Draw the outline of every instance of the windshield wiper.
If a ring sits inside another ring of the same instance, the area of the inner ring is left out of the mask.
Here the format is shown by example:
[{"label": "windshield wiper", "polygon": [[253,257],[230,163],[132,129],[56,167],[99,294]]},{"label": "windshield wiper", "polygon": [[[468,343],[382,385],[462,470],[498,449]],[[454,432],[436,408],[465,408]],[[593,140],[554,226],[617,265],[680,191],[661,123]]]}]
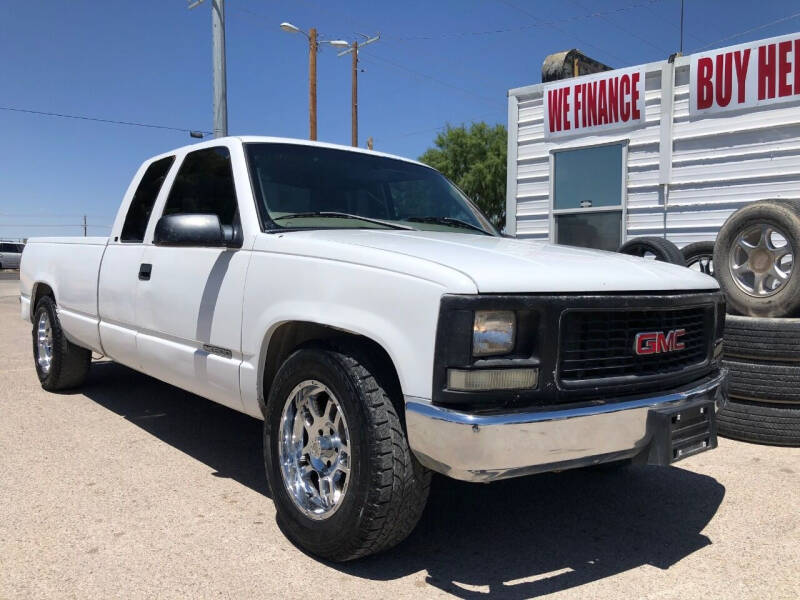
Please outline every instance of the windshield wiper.
[{"label": "windshield wiper", "polygon": [[273,221],[296,218],[311,218],[318,217],[354,219],[377,224],[382,225],[388,228],[407,230],[414,230],[414,228],[409,226],[368,217],[347,213],[332,211],[311,211],[307,212],[288,214],[273,218]]},{"label": "windshield wiper", "polygon": [[451,217],[446,217],[427,216],[423,217],[409,217],[405,219],[406,221],[438,224],[469,229],[478,231],[486,235],[492,235],[492,234],[480,227],[465,221]]}]

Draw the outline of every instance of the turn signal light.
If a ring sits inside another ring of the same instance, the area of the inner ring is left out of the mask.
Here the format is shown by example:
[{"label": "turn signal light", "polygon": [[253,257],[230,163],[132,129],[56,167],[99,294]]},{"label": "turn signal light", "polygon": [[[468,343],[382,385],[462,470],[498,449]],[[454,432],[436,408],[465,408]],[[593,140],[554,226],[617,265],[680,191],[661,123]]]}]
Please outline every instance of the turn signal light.
[{"label": "turn signal light", "polygon": [[529,389],[535,388],[538,383],[538,368],[511,368],[509,369],[482,369],[474,370],[448,369],[448,389],[455,391],[487,391]]}]

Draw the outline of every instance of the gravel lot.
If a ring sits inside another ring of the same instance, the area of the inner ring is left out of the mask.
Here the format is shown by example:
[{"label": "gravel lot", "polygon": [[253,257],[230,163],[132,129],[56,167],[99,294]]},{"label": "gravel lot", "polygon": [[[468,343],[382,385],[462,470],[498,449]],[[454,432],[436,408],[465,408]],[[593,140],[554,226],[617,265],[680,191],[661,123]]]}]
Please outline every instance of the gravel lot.
[{"label": "gravel lot", "polygon": [[687,459],[677,468],[635,468],[620,472],[564,472],[482,486],[437,479],[422,523],[404,544],[384,555],[345,565],[325,564],[297,550],[278,531],[263,474],[259,422],[112,363],[96,362],[84,389],[72,394],[48,394],[41,389],[32,366],[29,325],[18,318],[17,281],[4,273],[0,285],[0,598],[247,598],[251,597],[332,598],[508,597],[605,598],[800,598],[800,449],[773,448],[722,440],[718,450]]}]

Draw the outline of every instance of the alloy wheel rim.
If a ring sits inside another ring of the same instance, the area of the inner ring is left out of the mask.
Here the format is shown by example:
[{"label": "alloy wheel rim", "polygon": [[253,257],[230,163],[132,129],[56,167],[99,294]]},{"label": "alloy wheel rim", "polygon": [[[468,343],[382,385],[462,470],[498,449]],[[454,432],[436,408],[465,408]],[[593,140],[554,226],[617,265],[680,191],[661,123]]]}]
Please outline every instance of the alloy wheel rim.
[{"label": "alloy wheel rim", "polygon": [[317,521],[331,517],[341,506],[347,491],[350,477],[350,437],[344,413],[338,400],[327,386],[316,380],[306,380],[297,385],[287,397],[281,416],[278,445],[280,466],[284,485],[295,506],[305,515]]},{"label": "alloy wheel rim", "polygon": [[47,313],[43,312],[39,318],[37,325],[37,362],[42,372],[46,374],[49,373],[52,360],[52,329],[49,317]]},{"label": "alloy wheel rim", "polygon": [[713,276],[714,275],[713,260],[713,254],[701,254],[695,256],[689,261],[687,261],[687,267],[693,270],[701,272],[705,274]]},{"label": "alloy wheel rim", "polygon": [[[737,236],[729,256],[729,267],[735,284],[749,296],[762,298],[772,296],[781,290],[790,277],[793,266],[794,251],[788,237],[777,227],[761,223],[744,230]],[[776,243],[776,235],[783,239],[783,243]]]}]

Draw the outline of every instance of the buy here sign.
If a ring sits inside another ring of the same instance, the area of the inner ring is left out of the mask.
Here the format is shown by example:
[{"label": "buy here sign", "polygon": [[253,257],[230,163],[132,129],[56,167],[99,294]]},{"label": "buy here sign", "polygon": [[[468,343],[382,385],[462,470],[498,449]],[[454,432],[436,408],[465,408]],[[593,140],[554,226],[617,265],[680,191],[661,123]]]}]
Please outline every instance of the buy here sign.
[{"label": "buy here sign", "polygon": [[800,34],[790,34],[753,43],[744,44],[692,55],[690,66],[690,114],[699,116],[750,107],[800,100]]}]

